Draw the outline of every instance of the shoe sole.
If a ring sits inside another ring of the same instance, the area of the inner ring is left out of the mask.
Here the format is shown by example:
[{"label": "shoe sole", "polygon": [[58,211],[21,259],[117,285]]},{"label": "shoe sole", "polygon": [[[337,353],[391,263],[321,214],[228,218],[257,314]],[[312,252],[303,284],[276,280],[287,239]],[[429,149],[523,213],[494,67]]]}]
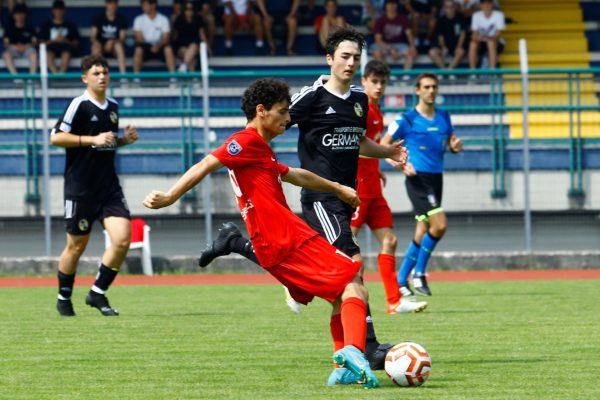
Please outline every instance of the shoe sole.
[{"label": "shoe sole", "polygon": [[345,358],[342,354],[334,354],[333,358],[334,362],[343,367],[349,370],[357,376],[362,377],[357,382],[367,389],[379,387],[380,385],[376,378],[374,376],[370,377],[367,377],[366,370],[359,367]]}]

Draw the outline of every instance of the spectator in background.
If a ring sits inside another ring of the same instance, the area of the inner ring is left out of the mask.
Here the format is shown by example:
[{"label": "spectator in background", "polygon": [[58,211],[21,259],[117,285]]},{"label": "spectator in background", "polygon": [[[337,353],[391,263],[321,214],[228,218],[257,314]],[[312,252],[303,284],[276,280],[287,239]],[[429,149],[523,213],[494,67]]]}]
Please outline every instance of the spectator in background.
[{"label": "spectator in background", "polygon": [[[13,10],[15,6],[15,5],[19,4],[25,6],[26,13],[28,13],[28,10],[24,0],[8,0],[7,4],[7,8],[9,13],[9,19],[12,18]],[[0,0],[0,27],[2,27],[2,22],[3,22],[2,18],[4,5],[4,1]],[[10,26],[11,22],[10,20],[7,25]]]},{"label": "spectator in background", "polygon": [[435,31],[438,11],[437,0],[410,0],[405,3],[410,14],[410,18],[412,25],[412,31],[415,38],[416,45],[417,47],[421,46],[420,33],[420,26],[423,21],[426,21],[427,28],[426,37],[422,44],[426,47],[429,47],[433,38]]},{"label": "spectator in background", "polygon": [[90,32],[91,52],[95,55],[114,56],[117,60],[120,73],[126,73],[126,59],[124,45],[128,25],[125,17],[117,13],[118,4],[118,0],[105,0],[105,11],[95,16]]},{"label": "spectator in background", "polygon": [[344,18],[344,17],[337,15],[337,0],[325,0],[324,6],[325,10],[325,15],[319,16],[314,22],[315,31],[318,38],[318,48],[321,53],[325,54],[325,46],[327,38],[332,30],[342,27],[346,27],[347,23]]},{"label": "spectator in background", "polygon": [[[204,26],[203,30],[206,38],[205,42],[207,46],[208,53],[212,56],[212,50],[216,29],[214,12],[213,11],[215,7],[214,0],[195,0],[193,2],[198,14],[201,18]],[[187,0],[173,0],[173,11],[170,18],[171,24],[173,25],[178,17],[183,14],[183,7]]]},{"label": "spectator in background", "polygon": [[247,31],[253,30],[256,38],[255,49],[255,54],[264,54],[264,31],[262,25],[260,16],[252,10],[251,1],[247,0],[224,0],[224,28],[225,50],[226,55],[234,55],[233,44],[233,33],[238,30]]},{"label": "spectator in background", "polygon": [[135,18],[133,26],[136,46],[134,52],[133,67],[133,71],[137,73],[141,71],[143,62],[150,59],[158,59],[166,62],[167,68],[169,72],[175,72],[175,58],[173,50],[170,44],[171,34],[169,19],[164,15],[157,11],[157,0],[142,0],[141,4],[143,13]]},{"label": "spectator in background", "polygon": [[[72,23],[65,20],[65,3],[61,0],[55,0],[52,4],[52,12],[53,18],[45,23],[42,28],[40,36],[42,41],[46,44],[47,48],[48,67],[52,73],[63,73],[67,71],[73,54],[80,50],[80,36],[77,27]],[[56,62],[57,56],[61,59],[60,67],[57,67]]]},{"label": "spectator in background", "polygon": [[182,62],[178,70],[180,72],[195,71],[199,52],[199,45],[200,41],[206,41],[206,37],[204,31],[204,26],[201,18],[196,11],[195,5],[193,1],[188,0],[183,5],[183,14],[176,19],[173,28],[173,45],[175,49],[175,54]]},{"label": "spectator in background", "polygon": [[276,45],[273,32],[275,26],[278,30],[284,21],[287,28],[286,51],[289,56],[295,55],[294,48],[294,44],[297,34],[297,29],[298,23],[297,16],[300,0],[281,0],[275,1],[257,0],[257,5],[259,12],[262,16],[262,21],[266,38],[270,49],[270,55],[276,55]]},{"label": "spectator in background", "polygon": [[369,28],[370,31],[374,31],[376,21],[384,15],[384,8],[385,0],[363,0],[361,23]]},{"label": "spectator in background", "polygon": [[469,67],[473,69],[478,67],[480,63],[480,59],[487,54],[489,68],[493,69],[497,67],[497,59],[504,47],[504,40],[501,36],[502,32],[505,28],[505,20],[504,15],[501,11],[492,9],[494,8],[493,0],[481,0],[480,3],[481,10],[474,13],[471,22],[471,40],[469,48]]},{"label": "spectator in background", "polygon": [[454,0],[454,2],[458,12],[464,17],[467,23],[467,26],[470,26],[470,24],[473,13],[480,10],[480,0]]},{"label": "spectator in background", "polygon": [[36,34],[34,28],[27,24],[27,7],[23,4],[16,4],[12,9],[12,17],[13,21],[9,24],[5,30],[3,40],[5,49],[3,54],[3,58],[7,68],[11,74],[17,74],[17,70],[15,64],[15,59],[27,59],[29,62],[29,73],[33,74],[36,73],[38,64],[38,55],[36,50],[37,40]]},{"label": "spectator in background", "polygon": [[[417,52],[409,21],[406,16],[398,12],[399,0],[385,0],[385,14],[376,21],[374,30],[375,42],[372,46],[372,57],[386,63],[386,56],[389,56],[394,62],[404,58],[404,70],[410,70],[418,53]],[[406,75],[404,78],[409,79]]]},{"label": "spectator in background", "polygon": [[[437,67],[442,69],[445,68],[452,69],[457,67],[465,56],[465,49],[466,27],[464,18],[456,9],[454,0],[444,0],[443,5],[443,14],[438,21],[436,35],[437,40],[433,45],[429,51],[429,55]],[[446,66],[445,58],[449,56],[453,58]]]}]

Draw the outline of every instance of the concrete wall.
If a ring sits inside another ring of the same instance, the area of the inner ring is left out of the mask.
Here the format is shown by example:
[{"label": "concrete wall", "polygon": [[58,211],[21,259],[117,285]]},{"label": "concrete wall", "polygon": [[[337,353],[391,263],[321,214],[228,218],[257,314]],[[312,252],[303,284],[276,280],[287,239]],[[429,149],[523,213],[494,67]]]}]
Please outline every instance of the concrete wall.
[{"label": "concrete wall", "polygon": [[[510,172],[506,174],[506,185],[507,197],[502,199],[493,199],[490,194],[493,186],[491,172],[450,172],[445,174],[443,207],[450,212],[472,211],[476,212],[520,211],[523,207],[523,175],[518,172]],[[575,204],[570,201],[568,195],[570,177],[567,171],[533,171],[530,179],[531,191],[531,206],[534,211],[560,211],[576,209],[595,210],[600,209],[600,171],[584,171],[584,188],[586,195],[582,204]],[[179,214],[185,209],[189,212],[193,204],[198,212],[202,211],[202,195],[198,196],[196,201],[187,206],[182,203],[160,211],[147,210],[142,205],[143,198],[152,190],[167,190],[179,176],[149,175],[125,175],[120,178],[132,213],[136,215],[153,214]],[[1,177],[0,182],[0,217],[16,217],[35,214],[34,210],[27,207],[24,202],[25,193],[25,181],[23,177]],[[227,174],[218,173],[213,176],[212,201],[215,213],[236,213],[236,207]],[[397,173],[389,173],[388,183],[384,191],[393,212],[411,212],[411,207],[405,192],[404,175]],[[63,177],[52,177],[50,186],[52,216],[63,216]],[[284,183],[284,189],[291,208],[296,212],[300,212],[299,189]],[[202,189],[198,188],[199,195]]]}]

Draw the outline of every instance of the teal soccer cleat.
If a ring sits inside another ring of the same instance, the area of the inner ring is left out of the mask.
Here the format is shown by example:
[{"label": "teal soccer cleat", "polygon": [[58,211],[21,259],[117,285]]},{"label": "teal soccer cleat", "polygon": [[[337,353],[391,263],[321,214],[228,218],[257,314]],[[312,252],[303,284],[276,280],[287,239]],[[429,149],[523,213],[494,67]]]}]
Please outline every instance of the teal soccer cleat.
[{"label": "teal soccer cleat", "polygon": [[334,362],[350,371],[359,378],[358,383],[362,384],[364,388],[375,388],[381,386],[373,373],[363,353],[358,349],[352,345],[348,345],[334,353],[333,358]]},{"label": "teal soccer cleat", "polygon": [[357,384],[361,379],[349,370],[346,368],[334,368],[333,372],[332,372],[327,381],[327,385],[332,386],[339,384],[342,385],[353,384]]}]

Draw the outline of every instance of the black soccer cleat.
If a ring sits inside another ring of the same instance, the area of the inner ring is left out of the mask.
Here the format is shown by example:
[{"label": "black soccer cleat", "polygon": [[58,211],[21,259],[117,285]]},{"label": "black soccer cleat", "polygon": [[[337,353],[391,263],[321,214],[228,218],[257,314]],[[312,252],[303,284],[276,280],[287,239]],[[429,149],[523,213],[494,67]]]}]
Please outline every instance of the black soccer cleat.
[{"label": "black soccer cleat", "polygon": [[384,370],[385,360],[386,356],[388,352],[394,345],[387,343],[381,343],[374,351],[370,353],[365,355],[369,363],[370,368],[373,370]]},{"label": "black soccer cleat", "polygon": [[231,252],[230,244],[233,239],[242,237],[241,233],[237,225],[232,222],[223,223],[216,238],[201,254],[198,260],[199,267],[205,267],[218,257],[230,254]]},{"label": "black soccer cleat", "polygon": [[74,311],[72,303],[70,299],[66,300],[59,300],[61,299],[57,300],[56,307],[60,315],[63,316],[67,317],[76,316],[75,312]]},{"label": "black soccer cleat", "polygon": [[90,291],[86,297],[85,301],[88,306],[96,308],[105,316],[118,316],[119,314],[118,310],[111,307],[106,296],[92,291]]},{"label": "black soccer cleat", "polygon": [[424,274],[413,275],[413,285],[416,291],[420,294],[426,296],[431,296],[432,294],[427,282],[426,275]]}]

